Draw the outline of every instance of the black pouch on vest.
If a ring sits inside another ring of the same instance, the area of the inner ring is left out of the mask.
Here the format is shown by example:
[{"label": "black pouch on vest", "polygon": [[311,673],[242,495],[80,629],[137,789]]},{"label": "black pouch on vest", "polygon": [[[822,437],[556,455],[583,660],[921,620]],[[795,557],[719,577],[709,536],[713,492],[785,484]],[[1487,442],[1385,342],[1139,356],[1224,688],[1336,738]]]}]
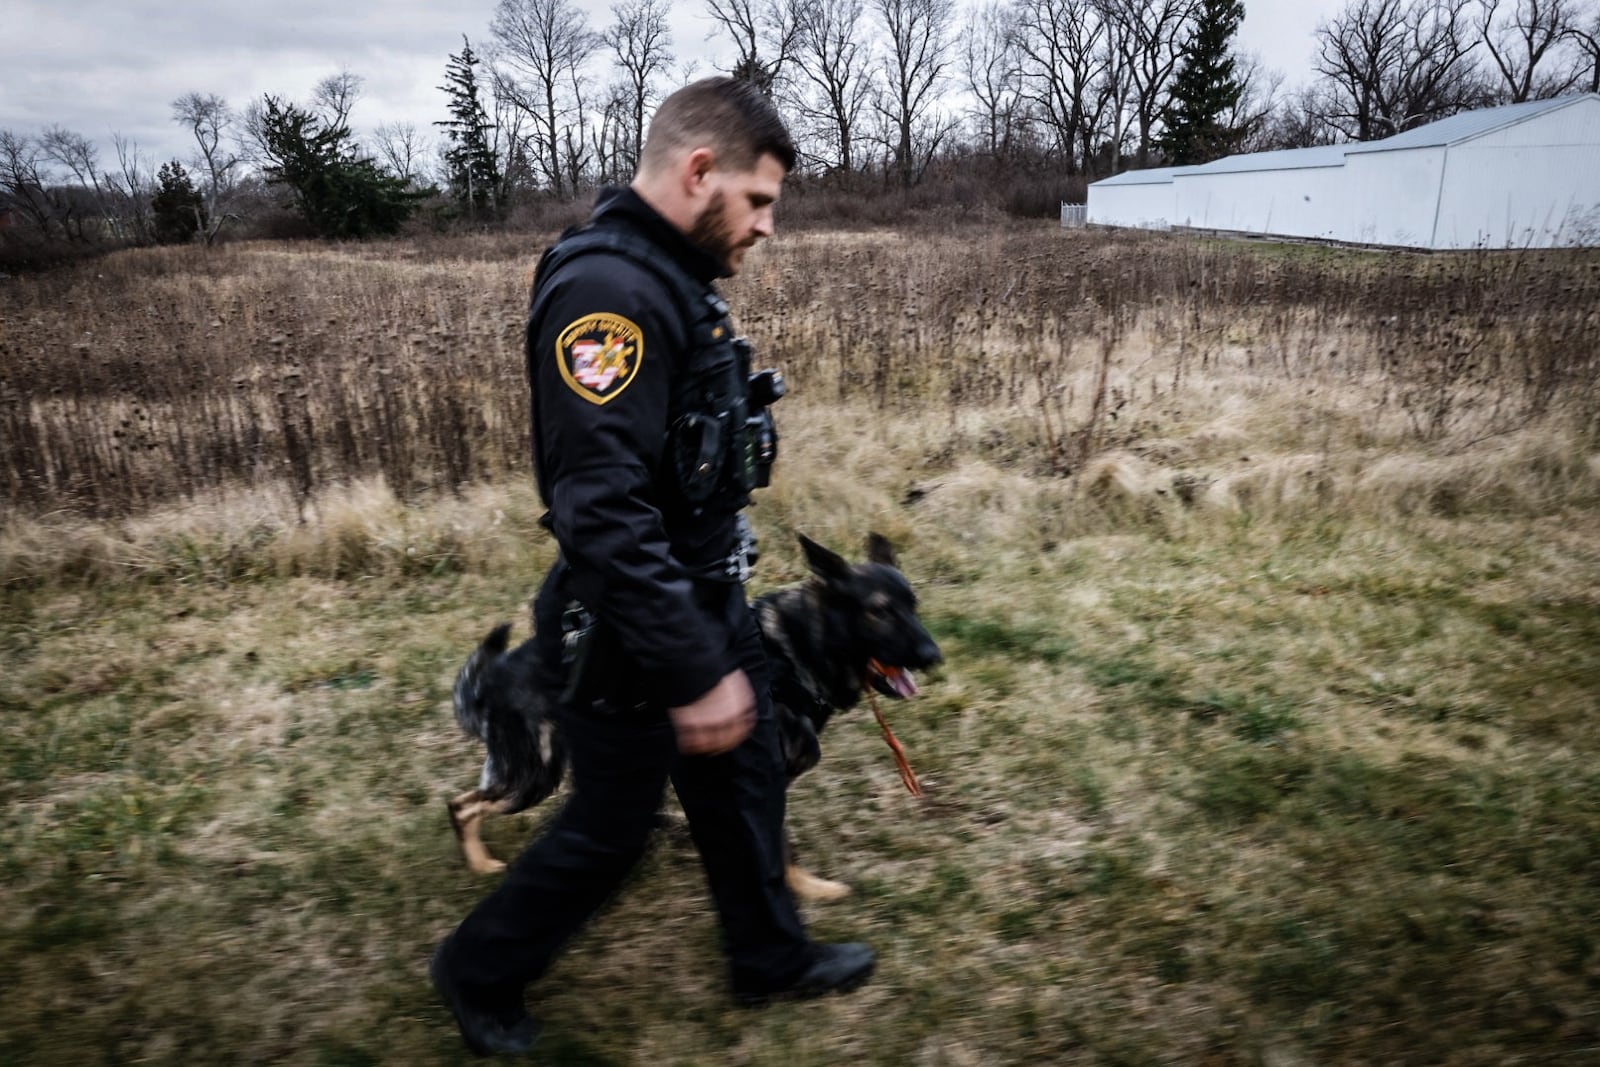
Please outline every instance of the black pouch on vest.
[{"label": "black pouch on vest", "polygon": [[725,448],[722,420],[715,416],[699,412],[690,412],[679,419],[671,431],[674,468],[677,474],[680,490],[686,501],[696,505],[704,504],[716,495],[725,465]]}]

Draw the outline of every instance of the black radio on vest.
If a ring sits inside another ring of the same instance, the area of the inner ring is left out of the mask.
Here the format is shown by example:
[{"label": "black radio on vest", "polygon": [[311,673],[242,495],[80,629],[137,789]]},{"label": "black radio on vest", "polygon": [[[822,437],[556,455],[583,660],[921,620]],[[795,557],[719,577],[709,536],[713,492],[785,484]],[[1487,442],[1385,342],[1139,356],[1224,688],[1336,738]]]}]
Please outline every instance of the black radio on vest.
[{"label": "black radio on vest", "polygon": [[[770,483],[771,472],[778,451],[778,433],[769,407],[786,394],[786,385],[780,372],[773,369],[765,369],[748,376],[748,402],[752,410],[747,421],[747,434],[748,446],[747,463],[753,488],[767,487]],[[748,342],[740,337],[735,343],[749,350]]]}]

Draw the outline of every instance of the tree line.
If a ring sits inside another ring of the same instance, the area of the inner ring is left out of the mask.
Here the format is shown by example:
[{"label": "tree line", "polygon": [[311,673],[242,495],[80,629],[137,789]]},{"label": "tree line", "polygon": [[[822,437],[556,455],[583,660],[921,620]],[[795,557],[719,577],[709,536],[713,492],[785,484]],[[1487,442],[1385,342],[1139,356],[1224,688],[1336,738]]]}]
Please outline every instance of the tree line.
[{"label": "tree line", "polygon": [[[789,117],[800,151],[799,186],[855,194],[920,192],[925,203],[962,180],[1002,196],[1008,184],[1051,175],[1062,188],[1135,167],[1197,163],[1236,152],[1376,139],[1467,109],[1600,89],[1600,0],[1352,0],[1314,30],[1312,81],[1293,91],[1258,56],[1239,54],[1235,38],[1246,8],[1239,0],[979,0],[960,8],[954,0],[702,0],[715,33],[731,50],[730,73],[756,81]],[[638,160],[649,116],[664,94],[698,73],[675,54],[666,0],[619,0],[599,28],[574,0],[499,0],[480,50],[466,36],[442,66],[439,119],[381,125],[358,135],[350,122],[363,80],[348,70],[329,75],[300,103],[269,94],[238,106],[199,90],[172,101],[171,117],[194,141],[189,157],[152,168],[134,143],[113,135],[114,162],[81,134],[51,125],[35,136],[0,129],[0,237],[78,243],[215,240],[220,233],[288,216],[307,232],[333,237],[392,232],[421,207],[441,221],[495,222],[521,205],[581,198],[599,184],[628,180]]]}]

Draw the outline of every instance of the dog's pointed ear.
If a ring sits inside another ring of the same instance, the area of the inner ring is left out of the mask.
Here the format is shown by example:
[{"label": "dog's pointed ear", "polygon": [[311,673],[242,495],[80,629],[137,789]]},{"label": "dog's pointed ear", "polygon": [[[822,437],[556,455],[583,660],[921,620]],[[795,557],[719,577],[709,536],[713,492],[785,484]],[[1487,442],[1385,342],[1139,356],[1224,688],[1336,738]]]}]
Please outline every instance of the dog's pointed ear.
[{"label": "dog's pointed ear", "polygon": [[873,531],[868,537],[866,545],[867,558],[870,562],[892,567],[898,567],[892,546],[888,539]]},{"label": "dog's pointed ear", "polygon": [[801,534],[797,534],[809,568],[812,573],[825,581],[840,582],[848,580],[852,573],[849,563],[840,556],[827,549]]}]

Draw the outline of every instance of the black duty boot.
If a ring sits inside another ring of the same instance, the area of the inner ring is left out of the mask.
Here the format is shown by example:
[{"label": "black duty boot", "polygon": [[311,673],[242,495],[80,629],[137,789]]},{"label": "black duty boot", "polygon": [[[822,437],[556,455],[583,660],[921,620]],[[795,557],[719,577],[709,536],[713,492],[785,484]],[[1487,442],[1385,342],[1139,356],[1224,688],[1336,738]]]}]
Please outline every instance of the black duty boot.
[{"label": "black duty boot", "polygon": [[496,1054],[523,1054],[530,1050],[540,1034],[540,1026],[517,1001],[510,997],[494,998],[499,1002],[491,1003],[454,979],[445,960],[447,941],[438,946],[430,962],[429,973],[432,984],[452,1013],[464,1042],[473,1054],[481,1057]]},{"label": "black duty boot", "polygon": [[745,1007],[759,1007],[775,1000],[793,1000],[813,998],[832,992],[849,992],[863,984],[871,974],[875,965],[875,955],[868,945],[860,943],[813,944],[808,966],[789,982],[770,987],[735,985],[733,991],[735,1001]]}]

